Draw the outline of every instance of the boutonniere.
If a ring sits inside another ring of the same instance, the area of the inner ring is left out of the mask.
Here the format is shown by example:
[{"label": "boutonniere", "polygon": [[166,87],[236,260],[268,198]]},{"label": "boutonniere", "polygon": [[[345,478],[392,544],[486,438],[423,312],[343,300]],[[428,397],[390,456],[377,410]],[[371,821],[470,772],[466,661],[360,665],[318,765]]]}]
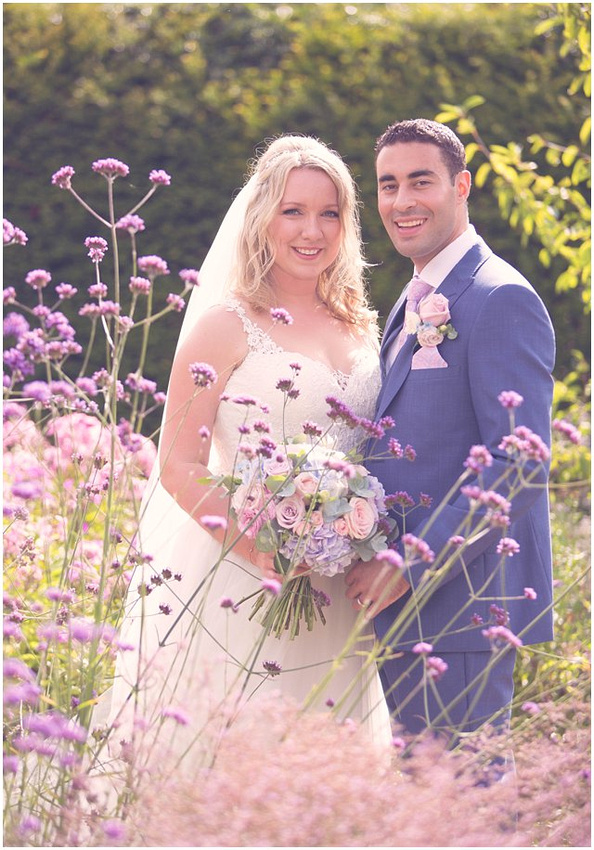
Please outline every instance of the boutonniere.
[{"label": "boutonniere", "polygon": [[423,347],[434,347],[442,343],[445,338],[454,339],[459,335],[450,321],[450,315],[448,299],[439,293],[430,293],[419,305],[418,312],[411,315],[407,333],[415,334],[419,345]]}]

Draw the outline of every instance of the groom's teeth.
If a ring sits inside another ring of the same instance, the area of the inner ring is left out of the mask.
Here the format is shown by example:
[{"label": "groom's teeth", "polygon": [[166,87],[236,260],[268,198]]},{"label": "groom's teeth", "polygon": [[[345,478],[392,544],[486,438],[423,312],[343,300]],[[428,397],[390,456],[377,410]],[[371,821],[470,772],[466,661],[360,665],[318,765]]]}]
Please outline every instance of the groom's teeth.
[{"label": "groom's teeth", "polygon": [[417,220],[405,222],[397,222],[397,226],[401,228],[407,228],[419,226],[424,223],[422,219],[421,220]]}]

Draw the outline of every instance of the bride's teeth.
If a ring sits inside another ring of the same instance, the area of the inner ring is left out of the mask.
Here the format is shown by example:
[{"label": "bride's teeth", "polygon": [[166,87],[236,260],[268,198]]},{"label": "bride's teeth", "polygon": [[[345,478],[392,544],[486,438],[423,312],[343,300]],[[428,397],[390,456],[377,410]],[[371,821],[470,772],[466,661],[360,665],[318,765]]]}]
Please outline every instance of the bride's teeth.
[{"label": "bride's teeth", "polygon": [[319,249],[308,249],[296,248],[295,250],[299,253],[309,256],[312,255],[312,256],[318,253]]}]

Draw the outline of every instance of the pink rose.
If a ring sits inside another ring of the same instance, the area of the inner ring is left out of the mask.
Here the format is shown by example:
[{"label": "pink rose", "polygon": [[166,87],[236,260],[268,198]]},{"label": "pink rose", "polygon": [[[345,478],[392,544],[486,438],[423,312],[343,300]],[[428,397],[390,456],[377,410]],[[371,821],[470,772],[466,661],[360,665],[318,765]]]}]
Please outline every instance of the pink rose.
[{"label": "pink rose", "polygon": [[266,521],[275,517],[275,510],[271,501],[265,502],[266,497],[262,489],[241,484],[232,496],[232,505],[237,514],[237,527],[250,538],[254,538]]},{"label": "pink rose", "polygon": [[323,523],[323,514],[318,510],[312,512],[309,517],[300,521],[294,526],[293,531],[298,537],[305,537],[312,533],[314,529],[322,525]]},{"label": "pink rose", "polygon": [[378,518],[377,510],[374,505],[367,500],[361,497],[354,497],[350,502],[351,509],[344,517],[348,528],[349,536],[358,539],[364,539],[370,535]]},{"label": "pink rose", "polygon": [[344,516],[343,516],[333,521],[332,525],[337,534],[341,536],[349,536],[349,527]]},{"label": "pink rose", "polygon": [[444,340],[444,335],[438,331],[434,326],[422,326],[417,334],[417,339],[420,345],[424,347],[434,347],[440,344]]},{"label": "pink rose", "polygon": [[305,503],[301,497],[296,494],[281,500],[276,507],[276,517],[277,521],[282,528],[291,529],[304,518],[306,512]]},{"label": "pink rose", "polygon": [[447,324],[450,319],[450,315],[447,298],[439,293],[430,293],[421,303],[418,308],[419,316],[422,322],[438,327]]},{"label": "pink rose", "polygon": [[319,490],[319,480],[310,472],[304,472],[297,475],[294,480],[295,486],[298,493],[302,496],[306,498],[313,496]]}]

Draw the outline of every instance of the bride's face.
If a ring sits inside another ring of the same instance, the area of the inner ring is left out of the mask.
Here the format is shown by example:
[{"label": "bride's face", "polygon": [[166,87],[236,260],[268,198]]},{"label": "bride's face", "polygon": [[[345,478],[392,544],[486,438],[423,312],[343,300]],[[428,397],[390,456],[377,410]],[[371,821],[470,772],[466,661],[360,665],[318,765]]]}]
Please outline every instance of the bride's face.
[{"label": "bride's face", "polygon": [[306,280],[316,284],[321,273],[333,263],[339,252],[342,235],[342,227],[339,214],[338,191],[330,177],[320,169],[304,167],[293,169],[289,174],[282,199],[268,228],[268,235],[273,247],[275,260],[272,270],[275,280],[280,284]]}]

